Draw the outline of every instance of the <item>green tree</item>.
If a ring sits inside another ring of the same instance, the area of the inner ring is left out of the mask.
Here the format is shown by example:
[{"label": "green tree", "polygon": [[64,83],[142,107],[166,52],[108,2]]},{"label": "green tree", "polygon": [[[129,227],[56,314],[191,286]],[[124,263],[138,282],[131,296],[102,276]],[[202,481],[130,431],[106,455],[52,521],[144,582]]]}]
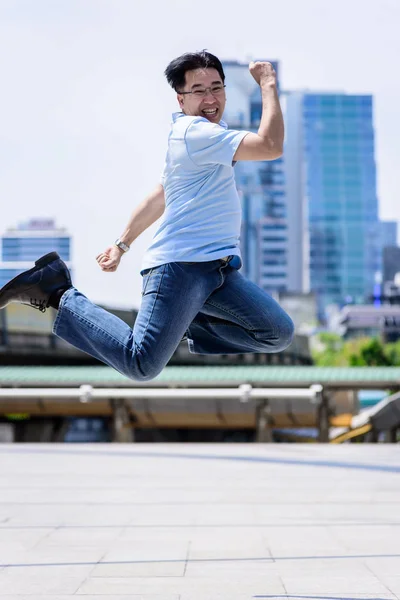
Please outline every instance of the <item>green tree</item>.
[{"label": "green tree", "polygon": [[364,341],[360,348],[358,353],[351,354],[349,358],[349,366],[391,366],[390,358],[386,355],[384,346],[378,338],[371,338]]},{"label": "green tree", "polygon": [[400,341],[389,344],[382,343],[379,338],[367,338],[369,337],[356,338],[345,341],[339,336],[332,333],[326,332],[318,335],[313,345],[314,348],[312,354],[314,362],[317,366],[400,366]]},{"label": "green tree", "polygon": [[385,344],[384,348],[385,354],[388,358],[392,366],[400,366],[400,340],[397,341],[392,343]]},{"label": "green tree", "polygon": [[328,332],[323,332],[316,336],[312,345],[313,347],[312,354],[315,364],[319,366],[340,366],[340,362],[344,343],[342,338],[336,334]]}]

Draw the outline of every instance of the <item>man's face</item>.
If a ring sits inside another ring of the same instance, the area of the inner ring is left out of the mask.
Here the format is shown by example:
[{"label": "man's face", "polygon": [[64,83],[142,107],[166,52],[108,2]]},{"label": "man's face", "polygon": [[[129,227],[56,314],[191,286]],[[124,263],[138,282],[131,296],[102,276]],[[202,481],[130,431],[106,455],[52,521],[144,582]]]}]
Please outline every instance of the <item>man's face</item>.
[{"label": "man's face", "polygon": [[[187,71],[185,75],[186,82],[184,88],[181,92],[194,92],[184,94],[178,93],[177,98],[182,111],[187,115],[204,117],[213,123],[218,123],[222,118],[226,102],[225,89],[221,78],[217,70],[213,68],[206,68]],[[203,90],[207,90],[205,94]]]}]

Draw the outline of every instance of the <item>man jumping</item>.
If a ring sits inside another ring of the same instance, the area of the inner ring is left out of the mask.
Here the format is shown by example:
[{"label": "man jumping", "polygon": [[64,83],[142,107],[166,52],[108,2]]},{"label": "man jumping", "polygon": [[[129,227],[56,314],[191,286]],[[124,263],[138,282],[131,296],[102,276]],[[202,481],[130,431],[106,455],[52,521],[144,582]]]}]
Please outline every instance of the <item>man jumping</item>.
[{"label": "man jumping", "polygon": [[72,285],[68,269],[55,251],[37,260],[34,267],[13,279],[0,290],[0,309],[12,302],[27,304],[44,312],[50,306],[59,310],[52,330],[56,335],[132,379],[139,381],[150,381],[161,372],[185,335],[192,353],[207,354],[270,353],[282,351],[292,342],[293,322],[272,297],[240,274],[241,260],[239,245],[241,222],[241,206],[234,179],[234,164],[238,161],[258,161],[273,160],[281,156],[283,150],[284,126],[277,90],[276,74],[271,64],[266,62],[252,62],[249,66],[250,73],[262,90],[262,117],[257,133],[228,129],[222,118],[226,102],[224,70],[219,59],[206,51],[184,54],[170,63],[165,72],[168,82],[176,92],[181,112],[174,113],[162,181],[134,212],[122,236],[96,258],[100,268],[106,272],[115,272],[123,255],[138,236],[163,215],[162,219],[142,264],[142,301],[133,329],[114,315],[95,305]]}]

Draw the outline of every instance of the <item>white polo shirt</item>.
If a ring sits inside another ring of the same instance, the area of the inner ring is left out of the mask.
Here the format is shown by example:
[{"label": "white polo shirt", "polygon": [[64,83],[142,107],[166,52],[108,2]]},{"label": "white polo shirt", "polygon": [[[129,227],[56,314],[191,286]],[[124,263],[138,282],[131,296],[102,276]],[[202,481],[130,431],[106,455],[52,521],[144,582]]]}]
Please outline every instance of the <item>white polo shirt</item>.
[{"label": "white polo shirt", "polygon": [[238,257],[232,261],[233,266],[241,267],[241,257],[239,245],[241,222],[241,206],[235,183],[233,157],[242,139],[247,135],[247,131],[228,130],[225,123],[214,124],[202,117],[187,116],[182,113],[174,113],[164,171],[161,183],[165,191],[166,208],[157,231],[150,246],[145,254],[142,266],[142,270],[170,262],[202,262],[215,260],[230,255]]}]

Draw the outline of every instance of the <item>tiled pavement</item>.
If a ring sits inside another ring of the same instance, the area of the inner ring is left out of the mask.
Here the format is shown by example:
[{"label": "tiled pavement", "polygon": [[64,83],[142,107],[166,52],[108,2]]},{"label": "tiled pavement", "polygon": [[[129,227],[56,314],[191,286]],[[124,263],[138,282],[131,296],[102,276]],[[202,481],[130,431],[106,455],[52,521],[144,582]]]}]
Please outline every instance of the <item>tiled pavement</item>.
[{"label": "tiled pavement", "polygon": [[0,600],[67,600],[74,596],[92,600],[285,600],[382,600],[400,598],[400,445],[226,445],[4,445],[0,445]]}]

